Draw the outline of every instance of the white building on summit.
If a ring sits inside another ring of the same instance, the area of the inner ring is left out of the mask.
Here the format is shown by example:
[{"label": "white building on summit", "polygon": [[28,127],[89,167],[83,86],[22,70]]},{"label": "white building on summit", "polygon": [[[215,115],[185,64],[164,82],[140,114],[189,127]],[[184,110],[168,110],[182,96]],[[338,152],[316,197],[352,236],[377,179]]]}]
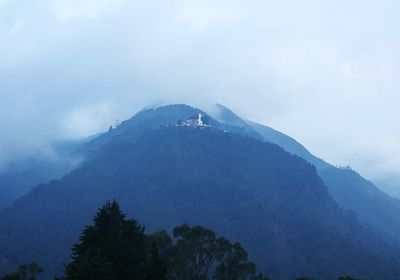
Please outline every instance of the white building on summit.
[{"label": "white building on summit", "polygon": [[198,125],[202,125],[201,126],[203,125],[202,115],[200,112],[198,115]]},{"label": "white building on summit", "polygon": [[197,118],[193,117],[194,118],[190,118],[187,120],[178,122],[178,125],[183,126],[189,126],[193,127],[200,126],[206,126],[205,122],[203,120],[203,115],[200,113],[199,113]]}]

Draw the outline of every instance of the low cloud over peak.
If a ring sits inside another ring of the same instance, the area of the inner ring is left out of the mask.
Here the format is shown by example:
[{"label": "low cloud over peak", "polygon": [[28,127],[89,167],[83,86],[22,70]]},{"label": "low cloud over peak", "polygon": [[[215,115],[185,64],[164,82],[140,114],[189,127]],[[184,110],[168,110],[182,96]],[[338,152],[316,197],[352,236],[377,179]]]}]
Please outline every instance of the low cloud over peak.
[{"label": "low cloud over peak", "polygon": [[117,119],[125,119],[145,106],[159,102],[180,102],[199,104],[201,100],[223,104],[247,118],[270,125],[294,137],[319,156],[336,164],[352,166],[371,178],[400,172],[398,165],[400,153],[395,143],[400,143],[398,118],[400,63],[400,38],[398,32],[400,4],[395,1],[286,1],[167,1],[101,1],[65,0],[15,1],[0,0],[0,124],[5,132],[0,140],[0,154],[3,160],[14,157],[14,153],[32,149],[59,137],[78,137],[102,130]]}]

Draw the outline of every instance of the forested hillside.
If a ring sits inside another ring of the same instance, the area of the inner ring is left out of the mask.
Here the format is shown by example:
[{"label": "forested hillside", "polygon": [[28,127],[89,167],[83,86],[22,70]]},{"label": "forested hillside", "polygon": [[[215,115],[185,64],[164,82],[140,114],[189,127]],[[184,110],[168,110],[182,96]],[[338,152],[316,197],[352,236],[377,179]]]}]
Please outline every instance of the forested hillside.
[{"label": "forested hillside", "polygon": [[117,199],[128,213],[146,223],[148,232],[163,229],[170,230],[175,226],[183,223],[198,224],[214,229],[217,233],[242,243],[260,270],[275,279],[285,279],[309,274],[322,279],[345,274],[377,279],[384,275],[388,279],[396,279],[400,276],[396,266],[396,251],[378,238],[370,229],[360,225],[354,217],[353,213],[340,209],[332,199],[314,167],[299,157],[291,155],[278,146],[236,134],[225,132],[214,127],[187,127],[170,126],[162,128],[146,130],[139,137],[114,137],[111,141],[94,151],[83,166],[60,180],[37,187],[30,193],[17,201],[13,207],[5,210],[0,215],[0,252],[4,263],[17,264],[36,260],[49,272],[61,272],[63,263],[68,259],[68,249],[76,240],[82,226],[89,223],[92,213],[106,200]]}]

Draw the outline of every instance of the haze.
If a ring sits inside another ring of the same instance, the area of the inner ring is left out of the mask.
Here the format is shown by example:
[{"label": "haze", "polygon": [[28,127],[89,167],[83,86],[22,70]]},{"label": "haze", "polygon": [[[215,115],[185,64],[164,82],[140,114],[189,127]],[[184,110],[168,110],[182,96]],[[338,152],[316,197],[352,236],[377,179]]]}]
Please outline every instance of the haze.
[{"label": "haze", "polygon": [[0,0],[0,125],[2,129],[0,140],[0,162],[4,167],[9,161],[46,146],[50,141],[88,136],[105,129],[117,119],[125,119],[144,107],[154,104],[178,102],[201,106],[213,103],[223,104],[246,118],[268,125],[295,138],[318,156],[334,164],[351,166],[370,179],[381,180],[400,177],[400,114],[398,109],[400,102],[400,36],[398,30],[400,23],[400,3],[396,1],[260,1],[189,1],[59,0],[14,1]]}]

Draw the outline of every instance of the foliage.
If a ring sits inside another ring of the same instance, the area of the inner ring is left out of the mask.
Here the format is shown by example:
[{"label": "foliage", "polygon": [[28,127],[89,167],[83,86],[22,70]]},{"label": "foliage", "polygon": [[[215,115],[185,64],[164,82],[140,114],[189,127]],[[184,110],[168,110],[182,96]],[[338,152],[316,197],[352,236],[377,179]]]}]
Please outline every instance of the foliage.
[{"label": "foliage", "polygon": [[151,237],[158,245],[162,250],[164,256],[167,261],[169,268],[168,275],[170,279],[183,280],[187,279],[200,280],[212,279],[221,280],[246,280],[267,279],[260,274],[256,274],[256,265],[248,260],[248,255],[244,248],[238,243],[232,243],[224,238],[217,238],[214,232],[201,226],[190,227],[187,223],[173,229],[173,239],[168,236],[165,231],[155,233]]},{"label": "foliage", "polygon": [[151,255],[147,266],[145,280],[167,280],[167,271],[168,273],[166,261],[160,256],[159,250],[155,242],[152,242]]},{"label": "foliage", "polygon": [[29,264],[20,265],[17,270],[16,272],[0,277],[0,280],[36,280],[38,274],[43,273],[43,269],[36,264],[38,263],[33,262]]},{"label": "foliage", "polygon": [[73,246],[73,260],[65,268],[66,275],[65,280],[122,280],[126,279],[161,280],[184,280],[188,279],[197,280],[267,280],[260,274],[256,274],[256,268],[254,264],[248,261],[248,254],[239,243],[231,243],[223,238],[217,238],[214,232],[201,226],[191,227],[185,224],[173,229],[173,239],[163,230],[148,237],[144,232],[144,228],[136,221],[127,219],[121,211],[116,201],[108,202],[99,210],[93,221],[93,225],[85,228],[80,238],[80,243]]},{"label": "foliage", "polygon": [[[132,279],[146,279],[146,271],[148,264],[148,252],[146,236],[144,233],[144,228],[136,221],[126,219],[126,216],[121,212],[118,204],[114,201],[113,203],[108,202],[100,209],[94,219],[94,224],[85,228],[80,238],[80,243],[73,246],[73,261],[66,266],[66,279],[74,280],[83,279],[125,280]],[[151,259],[153,264],[157,262],[157,257],[154,252]]]}]

